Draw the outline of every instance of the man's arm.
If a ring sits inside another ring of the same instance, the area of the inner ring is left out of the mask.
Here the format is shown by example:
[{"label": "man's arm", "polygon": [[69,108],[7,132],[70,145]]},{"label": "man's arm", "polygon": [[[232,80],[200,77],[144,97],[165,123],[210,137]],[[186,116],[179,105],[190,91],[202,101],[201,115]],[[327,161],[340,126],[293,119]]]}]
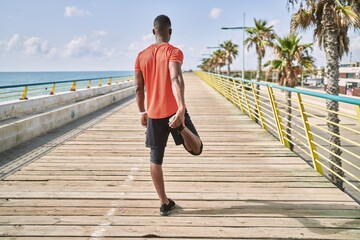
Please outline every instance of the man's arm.
[{"label": "man's arm", "polygon": [[[136,96],[136,100],[140,114],[145,112],[145,103],[144,105],[145,99],[145,94],[144,79],[141,71],[135,71],[135,78]],[[147,126],[147,115],[146,113],[141,115],[141,120],[140,118],[141,123],[143,126]]]},{"label": "man's arm", "polygon": [[178,110],[174,119],[169,125],[171,128],[175,128],[180,126],[181,125],[185,126],[185,116],[184,118],[186,108],[185,104],[184,91],[185,87],[181,68],[182,63],[175,61],[171,61],[169,64],[170,77],[172,82],[172,91],[178,106]]}]

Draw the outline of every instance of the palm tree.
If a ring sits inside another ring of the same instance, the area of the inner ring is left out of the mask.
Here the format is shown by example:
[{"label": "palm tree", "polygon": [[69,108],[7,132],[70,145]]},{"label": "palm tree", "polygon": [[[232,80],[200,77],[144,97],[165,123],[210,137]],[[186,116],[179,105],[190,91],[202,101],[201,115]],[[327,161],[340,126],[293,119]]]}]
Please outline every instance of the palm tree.
[{"label": "palm tree", "polygon": [[[300,44],[301,37],[299,37],[291,32],[289,35],[282,38],[276,36],[277,43],[272,44],[273,46],[276,59],[268,61],[264,66],[270,66],[267,73],[269,73],[273,70],[277,70],[279,73],[279,84],[283,86],[292,87],[296,87],[298,79],[298,75],[301,73],[303,69],[312,69],[314,60],[309,54],[308,50],[312,48],[312,43],[306,44]],[[286,126],[287,139],[291,140],[291,115],[292,111],[291,106],[291,91],[285,91],[287,103],[286,113],[287,111],[286,117],[287,121]],[[293,146],[290,142],[290,149],[293,150]]]},{"label": "palm tree", "polygon": [[[254,19],[254,22],[255,26],[246,28],[246,32],[250,35],[249,36],[244,43],[247,45],[248,51],[251,47],[255,46],[256,51],[257,55],[257,62],[258,64],[256,78],[257,81],[260,81],[261,76],[262,72],[262,60],[265,55],[265,50],[267,45],[268,47],[275,37],[275,32],[274,34],[273,26],[267,26],[267,20],[258,19],[260,20],[258,20]],[[257,90],[259,90],[259,85],[257,85]]]},{"label": "palm tree", "polygon": [[235,59],[238,54],[238,45],[233,43],[231,40],[228,40],[221,44],[220,43],[220,47],[226,52],[227,70],[227,75],[231,76],[230,75],[230,63],[231,65],[234,59],[235,61]]},{"label": "palm tree", "polygon": [[212,70],[211,62],[211,58],[203,58],[201,61],[203,62],[198,66],[202,71],[207,72],[211,72]]},{"label": "palm tree", "polygon": [[[288,3],[298,7],[298,11],[292,17],[291,27],[293,30],[302,29],[306,29],[314,26],[314,38],[317,38],[319,46],[324,48],[326,56],[326,77],[328,81],[326,91],[328,94],[339,95],[339,62],[344,53],[349,53],[349,43],[348,32],[349,28],[360,29],[360,19],[359,15],[360,9],[360,4],[359,0],[288,0]],[[330,144],[329,149],[333,154],[329,154],[329,159],[335,164],[330,164],[330,168],[337,174],[330,173],[331,180],[338,188],[343,189],[343,182],[336,174],[340,176],[344,176],[344,172],[339,168],[334,165],[342,166],[340,156],[342,152],[340,148],[341,144],[339,127],[336,124],[339,123],[338,110],[339,106],[337,101],[327,100],[326,105],[328,110],[328,115],[327,119],[335,124],[327,123],[329,132],[334,133],[329,135]]]},{"label": "palm tree", "polygon": [[220,75],[221,67],[225,66],[226,60],[226,53],[225,51],[221,49],[217,49],[212,55],[212,62],[217,68],[218,66],[218,72]]}]

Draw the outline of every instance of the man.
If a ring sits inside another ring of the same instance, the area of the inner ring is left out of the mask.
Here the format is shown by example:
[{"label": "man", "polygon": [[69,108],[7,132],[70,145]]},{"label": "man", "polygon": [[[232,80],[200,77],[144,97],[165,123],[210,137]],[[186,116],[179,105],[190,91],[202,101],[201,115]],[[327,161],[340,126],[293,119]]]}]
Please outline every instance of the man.
[{"label": "man", "polygon": [[[138,54],[135,64],[136,99],[139,111],[141,124],[147,128],[146,137],[146,146],[150,148],[150,173],[161,204],[160,211],[160,215],[165,216],[170,214],[171,210],[175,208],[175,202],[167,197],[164,184],[162,166],[163,159],[169,133],[171,133],[177,146],[183,144],[186,150],[194,155],[201,155],[203,145],[193,124],[186,110],[184,95],[184,83],[181,66],[183,61],[183,54],[181,50],[169,44],[170,39],[172,32],[170,19],[164,15],[160,15],[154,19],[154,26],[153,33],[157,42],[148,47]],[[147,110],[145,110],[145,88],[146,90],[146,106]]]}]

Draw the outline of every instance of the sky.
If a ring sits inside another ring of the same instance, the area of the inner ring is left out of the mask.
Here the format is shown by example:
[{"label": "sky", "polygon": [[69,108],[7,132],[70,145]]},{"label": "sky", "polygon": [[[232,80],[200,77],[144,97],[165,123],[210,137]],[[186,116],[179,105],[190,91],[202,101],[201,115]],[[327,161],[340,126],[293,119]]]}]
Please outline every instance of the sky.
[{"label": "sky", "polygon": [[[162,13],[169,16],[172,22],[173,33],[170,43],[183,50],[185,56],[183,70],[196,69],[202,59],[214,50],[206,47],[215,47],[227,40],[231,40],[239,46],[239,55],[231,67],[235,69],[242,69],[242,30],[221,30],[221,27],[230,27],[243,26],[243,16],[245,12],[245,26],[253,26],[254,19],[266,19],[274,28],[278,35],[283,36],[289,32],[290,21],[293,11],[287,7],[286,0],[111,0],[0,0],[0,71],[120,71],[133,70],[134,63],[137,53],[155,41],[151,31],[154,18]],[[360,35],[350,30],[352,61],[360,61]],[[254,49],[245,50],[245,69],[256,69],[256,55]],[[315,58],[317,66],[325,66],[325,53],[316,46],[312,54]],[[303,43],[313,42],[312,29],[301,33]],[[265,61],[274,57],[271,50],[267,50]],[[351,56],[344,56],[343,61],[349,61]]]}]

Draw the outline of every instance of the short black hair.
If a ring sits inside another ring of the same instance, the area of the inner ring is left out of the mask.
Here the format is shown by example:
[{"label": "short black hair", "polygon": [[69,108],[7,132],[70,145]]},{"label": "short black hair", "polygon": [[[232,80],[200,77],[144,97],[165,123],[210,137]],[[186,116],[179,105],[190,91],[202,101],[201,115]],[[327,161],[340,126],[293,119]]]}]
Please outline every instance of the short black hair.
[{"label": "short black hair", "polygon": [[160,15],[156,17],[154,21],[154,29],[157,29],[161,31],[161,30],[165,30],[171,28],[171,22],[169,17],[165,15]]}]

